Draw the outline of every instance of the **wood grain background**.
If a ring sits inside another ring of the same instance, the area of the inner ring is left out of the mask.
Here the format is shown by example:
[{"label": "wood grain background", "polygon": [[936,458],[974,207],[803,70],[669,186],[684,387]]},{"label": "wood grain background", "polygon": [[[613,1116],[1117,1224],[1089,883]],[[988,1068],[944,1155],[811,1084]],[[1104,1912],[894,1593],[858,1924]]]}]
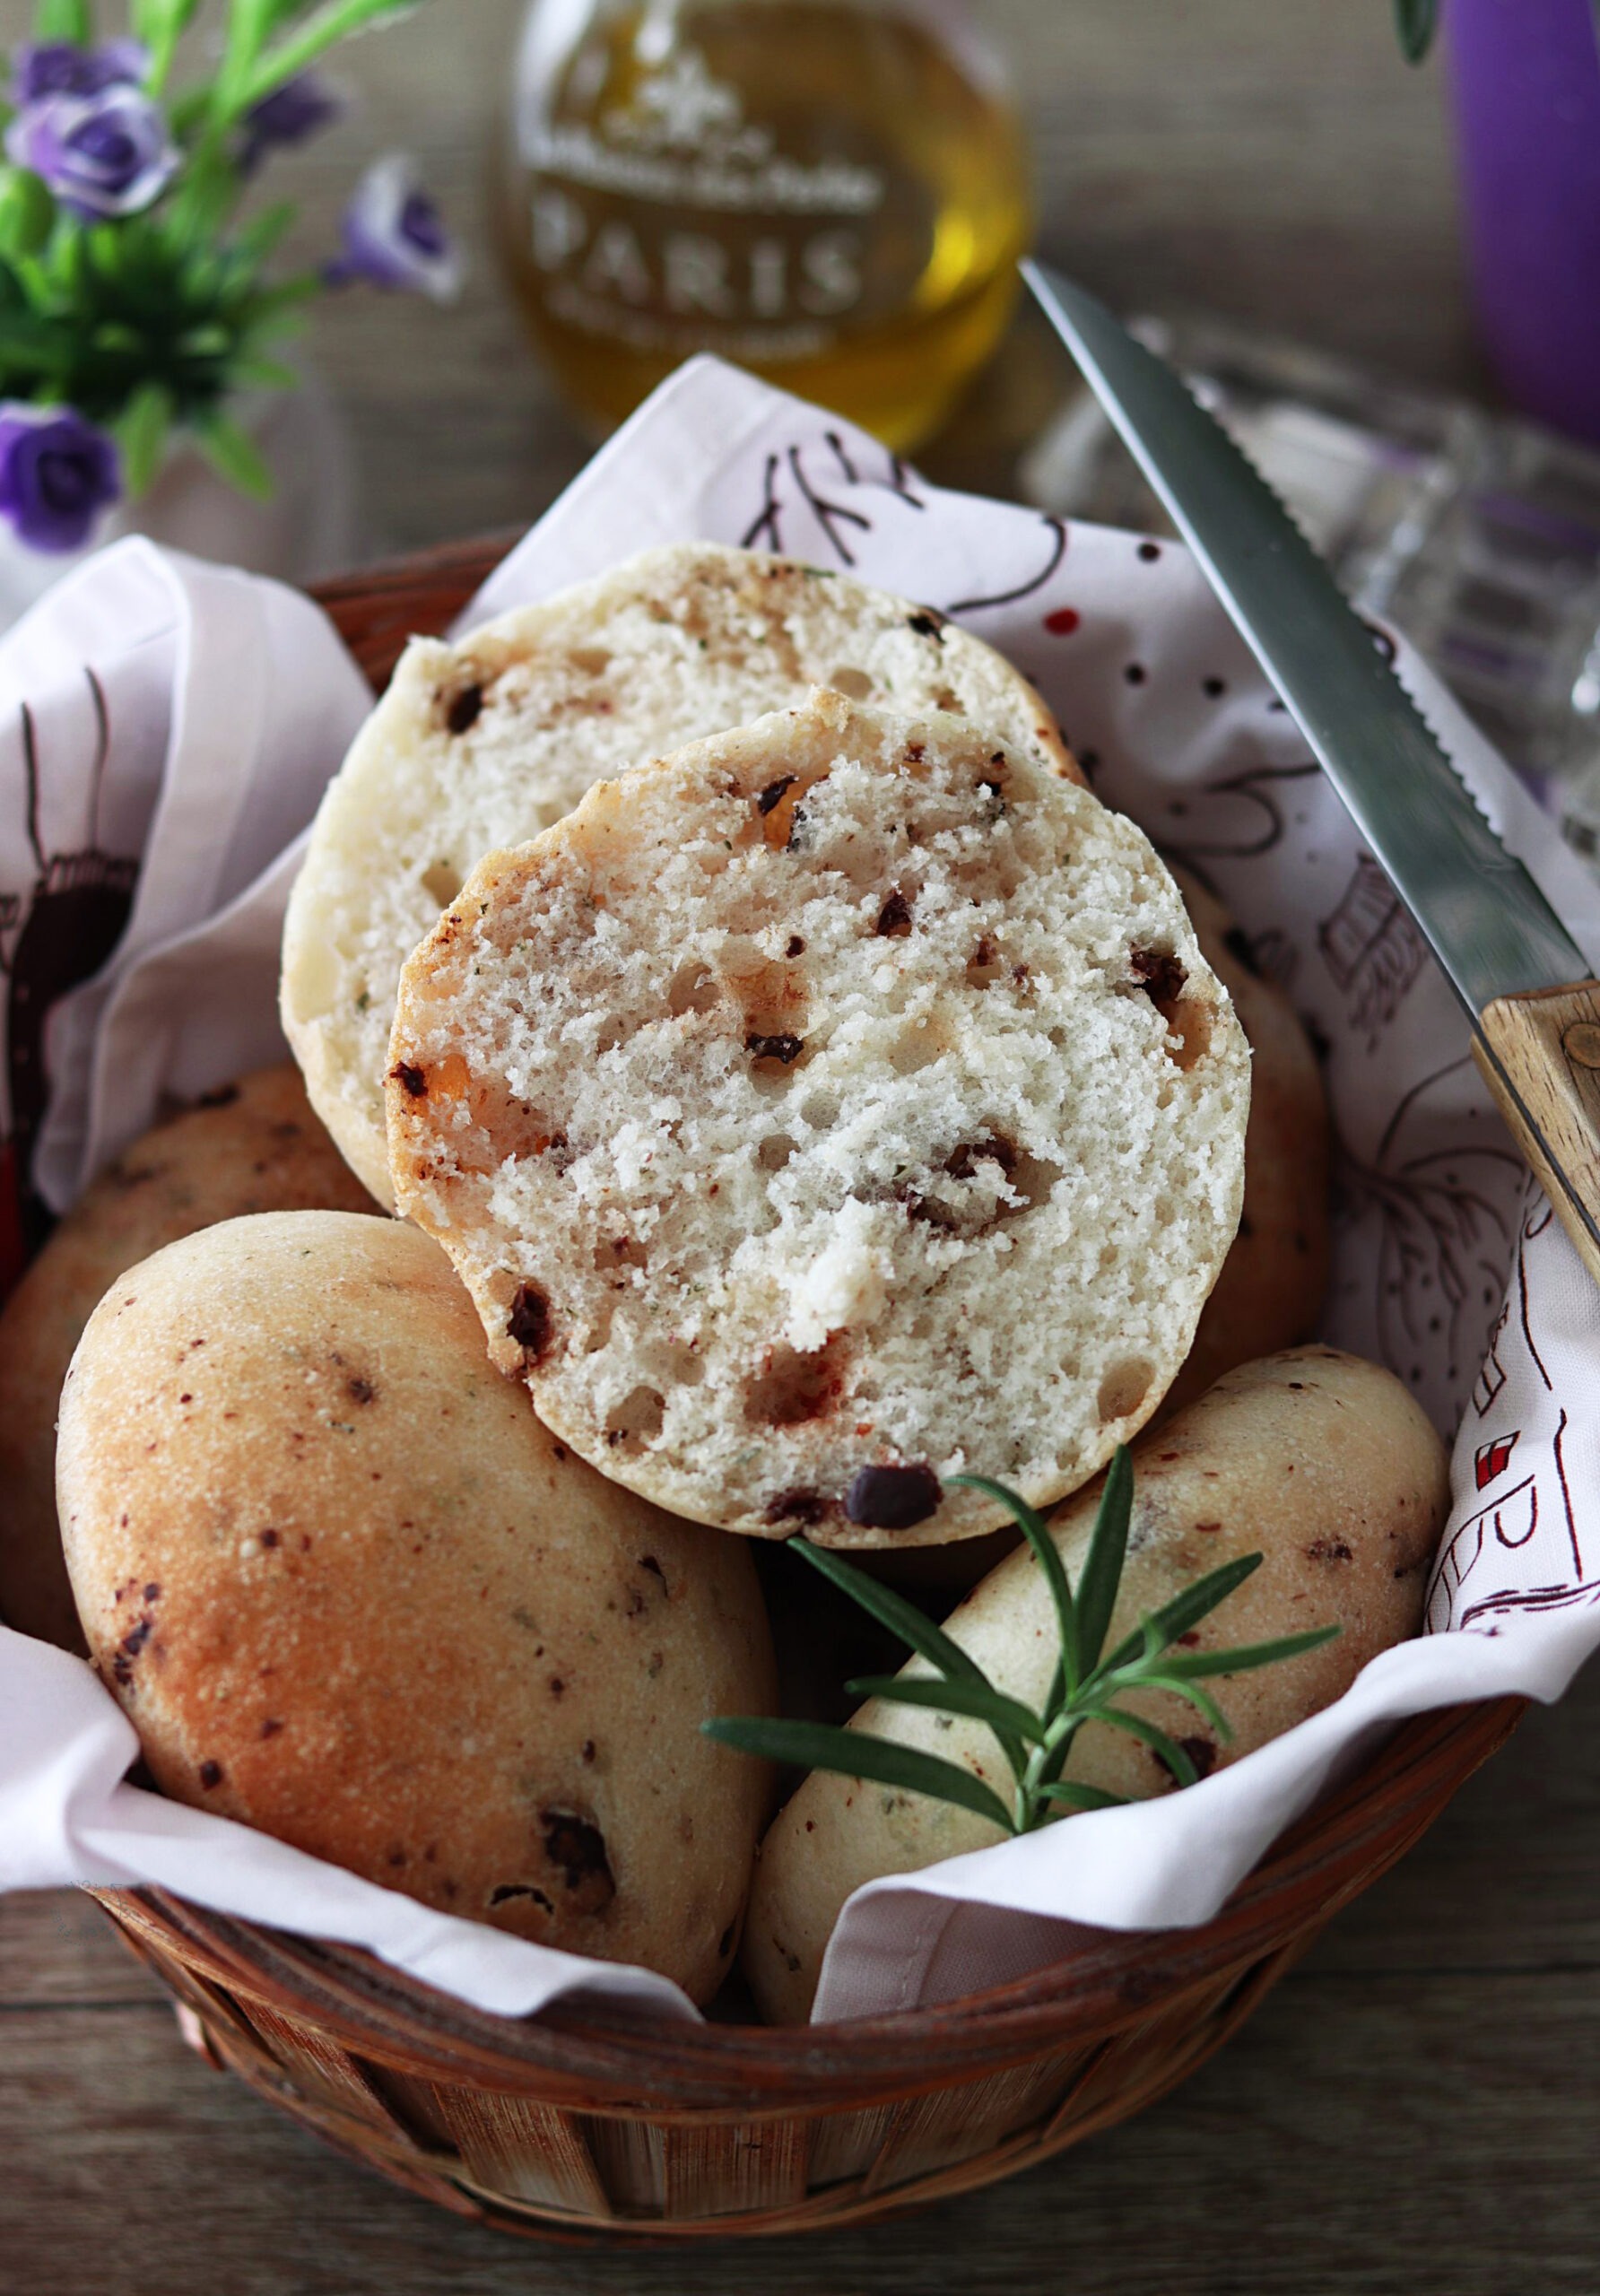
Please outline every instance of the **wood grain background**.
[{"label": "wood grain background", "polygon": [[[679,2255],[523,2247],[437,2214],[329,2154],[180,2047],[170,2013],[91,1905],[69,1894],[0,1900],[0,2296],[500,2296],[551,2290],[579,2296],[1348,2296],[1393,2291],[1453,2296],[1592,2296],[1600,2286],[1600,2197],[1592,2167],[1600,2113],[1600,1678],[1525,1728],[1398,1871],[1350,1910],[1223,2055],[1165,2106],[1024,2179],[865,2233]],[[1381,0],[982,0],[1021,67],[1037,134],[1045,249],[1125,308],[1187,300],[1272,325],[1425,381],[1474,385],[1438,70],[1409,74],[1396,57]],[[283,170],[306,202],[302,252],[329,245],[340,199],[363,157],[401,144],[415,151],[474,256],[469,291],[452,312],[353,293],[319,317],[312,348],[348,411],[373,550],[421,544],[535,516],[588,450],[544,389],[493,267],[483,196],[517,0],[436,0],[409,24],[352,48],[339,71],[361,107],[341,132]],[[1024,325],[951,437],[921,459],[953,483],[1003,485],[1013,451],[1064,387],[1058,354]],[[19,37],[28,9],[0,0],[0,39]]]}]

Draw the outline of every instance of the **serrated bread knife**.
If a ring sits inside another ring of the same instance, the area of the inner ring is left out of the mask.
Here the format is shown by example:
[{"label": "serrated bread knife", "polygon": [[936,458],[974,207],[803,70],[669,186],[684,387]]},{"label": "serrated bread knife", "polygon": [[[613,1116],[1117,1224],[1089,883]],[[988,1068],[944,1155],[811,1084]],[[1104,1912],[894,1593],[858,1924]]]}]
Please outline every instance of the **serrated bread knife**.
[{"label": "serrated bread knife", "polygon": [[1051,270],[1028,262],[1023,275],[1265,671],[1466,1008],[1476,1062],[1513,1133],[1596,1281],[1600,1283],[1600,984],[1529,873],[1505,850],[1363,624],[1265,481],[1170,367],[1135,339],[1102,304]]}]

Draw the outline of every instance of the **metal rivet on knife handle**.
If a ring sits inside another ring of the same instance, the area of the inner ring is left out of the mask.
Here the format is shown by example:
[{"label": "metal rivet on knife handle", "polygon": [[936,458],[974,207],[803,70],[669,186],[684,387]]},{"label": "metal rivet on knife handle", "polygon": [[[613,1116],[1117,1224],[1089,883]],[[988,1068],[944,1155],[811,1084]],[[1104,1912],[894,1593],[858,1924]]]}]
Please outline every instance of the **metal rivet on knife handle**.
[{"label": "metal rivet on knife handle", "polygon": [[1592,1275],[1600,1283],[1600,981],[1591,981],[1495,999],[1482,1013],[1474,1054],[1499,1106]]}]

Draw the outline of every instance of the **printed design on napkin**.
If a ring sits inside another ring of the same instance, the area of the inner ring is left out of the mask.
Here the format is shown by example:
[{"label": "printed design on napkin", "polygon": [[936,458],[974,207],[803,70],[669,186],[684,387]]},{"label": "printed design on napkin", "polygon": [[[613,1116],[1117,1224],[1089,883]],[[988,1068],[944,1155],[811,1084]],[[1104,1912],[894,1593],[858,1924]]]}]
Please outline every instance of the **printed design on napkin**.
[{"label": "printed design on napkin", "polygon": [[[911,484],[911,473],[898,455],[884,452],[881,477],[865,480],[839,430],[828,429],[820,439],[796,440],[765,456],[760,508],[738,538],[742,547],[789,555],[798,555],[798,544],[786,539],[786,513],[803,508],[813,530],[822,535],[843,566],[852,570],[857,562],[848,540],[851,529],[859,535],[872,532],[874,518],[857,502],[847,503],[835,499],[840,489],[874,485],[886,489],[911,509],[920,510],[927,506]],[[819,475],[814,466],[816,460],[831,465],[831,474]],[[794,494],[787,492],[783,477],[786,472]],[[807,471],[807,452],[813,457],[813,467]]]},{"label": "printed design on napkin", "polygon": [[1455,1385],[1478,1357],[1487,1320],[1500,1295],[1527,1175],[1520,1158],[1501,1138],[1465,1143],[1450,1137],[1440,1146],[1432,1102],[1439,1101],[1448,1125],[1457,1090],[1471,1070],[1470,1061],[1459,1058],[1425,1077],[1402,1098],[1372,1159],[1365,1161],[1348,1143],[1335,1118],[1335,1226],[1377,1233],[1377,1260],[1374,1295],[1385,1361],[1406,1377],[1408,1368],[1442,1344]]},{"label": "printed design on napkin", "polygon": [[[915,512],[930,509],[929,496],[917,492],[914,474],[898,455],[882,449],[880,475],[862,475],[863,440],[857,433],[848,446],[839,430],[830,428],[817,439],[791,440],[785,448],[766,452],[762,467],[760,509],[736,536],[740,546],[803,558],[821,538],[845,569],[862,572],[863,538],[873,535],[880,523],[870,496],[885,493]],[[952,617],[1009,605],[1031,596],[1049,583],[1067,548],[1067,524],[1052,514],[1038,513],[1031,519],[1041,534],[1040,562],[995,592],[946,600],[938,610]],[[848,501],[839,497],[852,489],[860,491]],[[827,474],[818,475],[819,460]]]},{"label": "printed design on napkin", "polygon": [[[112,734],[106,690],[92,668],[82,672],[91,700],[92,751],[87,763],[42,755],[39,724],[27,701],[18,704],[17,736],[22,769],[22,829],[36,874],[25,894],[11,894],[0,917],[0,969],[6,976],[4,1068],[7,1131],[0,1148],[0,1195],[14,1211],[13,1247],[25,1259],[48,1233],[51,1215],[29,1180],[32,1152],[48,1101],[45,1030],[50,1010],[66,992],[94,975],[109,958],[126,928],[140,870],[140,856],[109,851],[102,841],[100,811]],[[48,771],[55,782],[84,778],[82,825],[65,850],[49,851],[41,817],[41,776]],[[15,1277],[0,1237],[0,1293]]]},{"label": "printed design on napkin", "polygon": [[1457,1443],[1454,1480],[1458,1497],[1428,1592],[1429,1628],[1499,1633],[1501,1621],[1513,1614],[1564,1609],[1600,1600],[1600,1523],[1579,1521],[1595,1511],[1581,1502],[1570,1459],[1572,1421],[1547,1357],[1555,1352],[1539,1335],[1541,1292],[1566,1264],[1566,1248],[1547,1199],[1535,1193],[1521,1222],[1507,1301],[1495,1325],[1491,1347]]},{"label": "printed design on napkin", "polygon": [[1422,935],[1381,868],[1368,853],[1362,852],[1337,906],[1317,926],[1317,943],[1338,988],[1351,997],[1350,1018],[1353,1028],[1365,1033],[1372,1049],[1422,970],[1427,952]]}]

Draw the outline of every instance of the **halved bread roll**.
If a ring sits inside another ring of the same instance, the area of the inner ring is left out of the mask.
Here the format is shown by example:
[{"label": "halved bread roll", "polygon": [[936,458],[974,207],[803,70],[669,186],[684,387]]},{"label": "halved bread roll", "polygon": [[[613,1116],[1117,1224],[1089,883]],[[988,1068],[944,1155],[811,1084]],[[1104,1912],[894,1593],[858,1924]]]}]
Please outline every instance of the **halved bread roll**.
[{"label": "halved bread roll", "polygon": [[1182,1361],[1239,1217],[1248,1049],[1170,878],[1141,831],[994,734],[952,716],[912,722],[819,691],[808,702],[593,788],[573,814],[523,848],[488,858],[404,970],[388,1080],[392,1166],[398,1205],[444,1245],[475,1298],[496,1361],[525,1378],[543,1421],[604,1472],[684,1517],[762,1537],[798,1532],[833,1546],[939,1544],[990,1528],[998,1510],[944,1479],[966,1468],[1000,1475],[1042,1505],[1077,1487],[1151,1414]]}]

